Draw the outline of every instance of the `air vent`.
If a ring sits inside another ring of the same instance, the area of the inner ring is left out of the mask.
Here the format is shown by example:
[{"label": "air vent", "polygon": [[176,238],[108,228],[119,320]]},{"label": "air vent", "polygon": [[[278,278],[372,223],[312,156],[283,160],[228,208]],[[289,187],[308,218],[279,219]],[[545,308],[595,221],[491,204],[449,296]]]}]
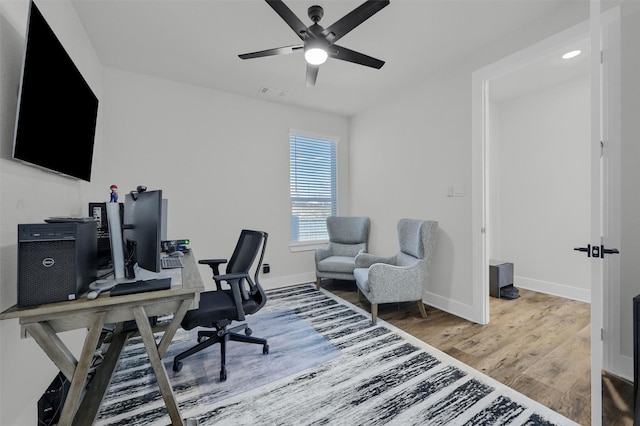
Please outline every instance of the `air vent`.
[{"label": "air vent", "polygon": [[282,97],[286,95],[286,91],[278,89],[263,86],[259,89],[259,93],[263,95],[267,95],[277,97]]}]

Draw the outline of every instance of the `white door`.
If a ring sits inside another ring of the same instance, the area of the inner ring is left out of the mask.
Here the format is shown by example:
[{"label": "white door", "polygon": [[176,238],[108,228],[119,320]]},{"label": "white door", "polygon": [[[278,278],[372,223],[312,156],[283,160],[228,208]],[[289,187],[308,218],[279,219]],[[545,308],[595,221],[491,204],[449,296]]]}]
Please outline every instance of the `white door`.
[{"label": "white door", "polygon": [[619,9],[614,9],[602,16],[599,0],[594,0],[590,6],[590,30],[592,55],[591,66],[591,203],[590,213],[591,217],[590,243],[577,249],[591,258],[591,403],[592,425],[602,425],[602,375],[603,365],[617,373],[614,358],[620,347],[619,307],[620,282],[619,275],[620,267],[618,247],[620,243],[620,121],[619,99],[620,71]]}]

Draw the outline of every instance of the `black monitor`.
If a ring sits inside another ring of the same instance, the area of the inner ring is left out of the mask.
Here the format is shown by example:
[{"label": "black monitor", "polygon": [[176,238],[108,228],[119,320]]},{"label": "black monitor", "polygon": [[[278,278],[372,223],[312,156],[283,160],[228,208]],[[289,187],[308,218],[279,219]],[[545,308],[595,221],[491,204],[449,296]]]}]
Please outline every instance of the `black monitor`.
[{"label": "black monitor", "polygon": [[123,227],[123,240],[127,250],[125,263],[130,276],[133,264],[137,263],[140,268],[154,272],[161,272],[161,266],[160,256],[161,250],[163,217],[162,190],[152,190],[154,191],[134,192],[125,195]]}]

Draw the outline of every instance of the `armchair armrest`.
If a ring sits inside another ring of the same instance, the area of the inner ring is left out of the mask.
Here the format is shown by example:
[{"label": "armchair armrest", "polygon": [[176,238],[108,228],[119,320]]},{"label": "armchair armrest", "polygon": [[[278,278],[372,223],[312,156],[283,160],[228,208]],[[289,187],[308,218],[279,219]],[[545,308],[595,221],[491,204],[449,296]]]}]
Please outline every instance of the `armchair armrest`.
[{"label": "armchair armrest", "polygon": [[396,256],[392,256],[388,257],[375,255],[370,253],[366,253],[360,252],[355,258],[355,268],[368,268],[374,264],[377,263],[389,264],[394,265]]},{"label": "armchair armrest", "polygon": [[315,254],[315,260],[316,264],[322,260],[330,256],[331,254],[330,250],[328,248],[320,248],[316,249]]},{"label": "armchair armrest", "polygon": [[368,283],[371,297],[370,303],[388,303],[399,302],[409,300],[418,300],[422,298],[424,291],[424,286],[416,286],[416,282],[426,283],[427,273],[423,265],[419,262],[410,266],[398,266],[387,264],[378,263],[371,266],[368,272]]}]

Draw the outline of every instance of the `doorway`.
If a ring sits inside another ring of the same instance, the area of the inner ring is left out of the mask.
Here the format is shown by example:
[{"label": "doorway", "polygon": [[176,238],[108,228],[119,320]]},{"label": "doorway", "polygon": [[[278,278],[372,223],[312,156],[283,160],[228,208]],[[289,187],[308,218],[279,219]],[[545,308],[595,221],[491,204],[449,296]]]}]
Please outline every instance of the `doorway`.
[{"label": "doorway", "polygon": [[[588,177],[589,205],[584,215],[591,215],[589,230],[584,237],[598,249],[619,244],[620,203],[619,152],[619,111],[616,106],[619,102],[620,63],[619,10],[613,9],[601,15],[598,2],[591,4],[591,21],[576,26],[473,73],[473,120],[472,174],[474,183],[472,193],[473,229],[479,231],[473,235],[474,311],[479,323],[489,323],[488,290],[488,265],[490,249],[496,246],[491,242],[492,234],[487,231],[492,219],[490,213],[491,181],[488,169],[491,156],[491,122],[489,89],[491,81],[512,71],[523,69],[543,57],[557,54],[571,44],[587,37],[591,46],[596,46],[597,55],[592,55],[589,65],[590,105],[589,157],[590,171]],[[601,369],[603,364],[608,371],[618,372],[620,362],[620,329],[616,314],[620,309],[619,260],[591,259],[589,264],[591,284],[589,298],[593,295],[592,312],[592,424],[601,424],[598,420],[601,414]],[[599,53],[601,49],[607,52],[606,58]],[[601,330],[607,337],[602,344]],[[573,246],[581,244],[577,240]]]},{"label": "doorway", "polygon": [[[540,58],[528,65],[488,81],[487,115],[488,119],[486,168],[488,201],[487,212],[488,258],[513,263],[515,268],[515,285],[532,290],[590,303],[590,265],[586,256],[576,256],[572,249],[589,234],[590,222],[588,213],[590,200],[590,171],[589,126],[590,120],[589,39],[585,33],[585,38],[558,45],[558,51]],[[561,58],[567,52],[581,52],[570,58]]]}]

